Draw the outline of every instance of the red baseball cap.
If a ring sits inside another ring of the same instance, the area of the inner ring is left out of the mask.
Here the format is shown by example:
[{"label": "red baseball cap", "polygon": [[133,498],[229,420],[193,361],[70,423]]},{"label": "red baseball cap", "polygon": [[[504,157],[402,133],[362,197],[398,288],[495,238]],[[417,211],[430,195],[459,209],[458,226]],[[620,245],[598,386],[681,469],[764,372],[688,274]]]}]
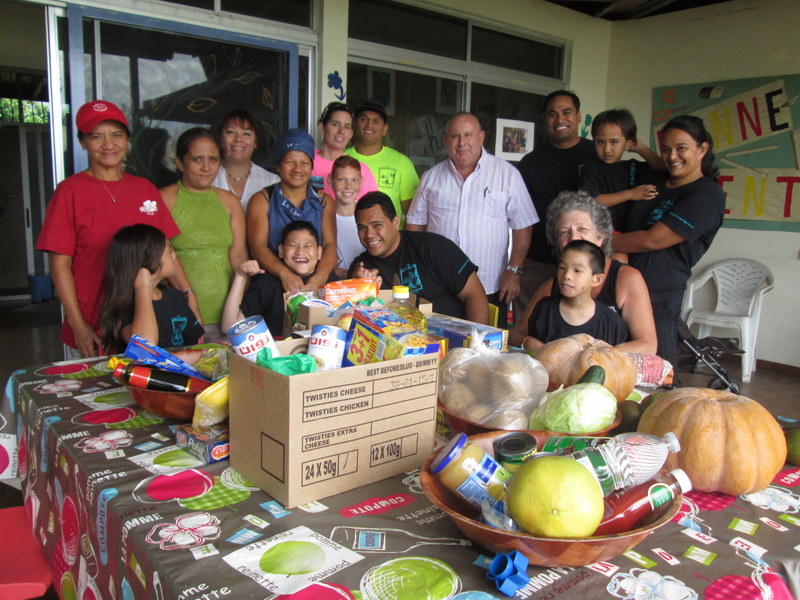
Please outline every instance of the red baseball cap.
[{"label": "red baseball cap", "polygon": [[128,123],[124,114],[117,106],[110,102],[99,100],[94,100],[81,106],[76,115],[76,124],[80,132],[85,134],[90,132],[100,123],[104,121],[111,120],[117,121],[128,127]]}]

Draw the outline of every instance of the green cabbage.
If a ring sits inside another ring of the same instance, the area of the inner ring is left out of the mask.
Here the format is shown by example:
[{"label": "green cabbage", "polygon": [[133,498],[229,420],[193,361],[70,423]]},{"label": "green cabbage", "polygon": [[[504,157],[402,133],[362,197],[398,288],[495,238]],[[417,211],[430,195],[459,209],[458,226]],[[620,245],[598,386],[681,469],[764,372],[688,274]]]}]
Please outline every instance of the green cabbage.
[{"label": "green cabbage", "polygon": [[594,432],[608,428],[614,421],[617,409],[617,400],[609,390],[597,383],[579,383],[566,388],[560,388],[548,394],[531,414],[529,426],[533,430],[545,430],[579,435]]}]

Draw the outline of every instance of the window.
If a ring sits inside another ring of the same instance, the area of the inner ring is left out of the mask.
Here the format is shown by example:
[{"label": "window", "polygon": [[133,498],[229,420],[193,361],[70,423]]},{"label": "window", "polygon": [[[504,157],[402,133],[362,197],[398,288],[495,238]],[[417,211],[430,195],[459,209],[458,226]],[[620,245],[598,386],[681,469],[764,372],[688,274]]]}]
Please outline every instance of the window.
[{"label": "window", "polygon": [[12,71],[0,71],[0,121],[12,123],[47,124],[50,119],[49,104],[47,94],[47,80],[44,74],[27,73]]},{"label": "window", "polygon": [[349,37],[357,39],[452,58],[465,60],[467,48],[467,21],[457,18],[382,0],[349,0]]},{"label": "window", "polygon": [[386,105],[390,123],[387,144],[409,156],[420,172],[447,156],[442,141],[444,125],[450,116],[461,110],[469,110],[478,116],[486,132],[486,148],[494,153],[496,118],[536,122],[535,135],[541,135],[543,121],[542,102],[546,94],[565,85],[563,79],[566,42],[537,39],[495,30],[472,20],[425,10],[396,1],[380,0],[349,0],[349,25],[348,102],[355,107],[363,98],[376,98]]},{"label": "window", "polygon": [[[478,26],[463,19],[384,0],[349,0],[349,34],[351,38],[449,58],[472,61],[552,78],[562,78],[563,45],[535,40]],[[471,29],[472,39],[468,54],[467,39]]]},{"label": "window", "polygon": [[409,156],[420,173],[446,157],[447,153],[442,140],[442,134],[446,120],[463,106],[463,81],[449,79],[385,68],[348,63],[348,101],[355,109],[365,98],[379,99],[387,109],[389,129],[385,144]]},{"label": "window", "polygon": [[562,78],[563,49],[561,46],[524,38],[479,27],[473,25],[472,32],[471,57],[473,61],[558,79]]},{"label": "window", "polygon": [[254,162],[268,168],[272,168],[272,145],[277,135],[289,126],[289,51],[252,46],[100,21],[99,36],[95,39],[93,21],[84,20],[84,75],[87,99],[96,96],[96,89],[106,99],[118,105],[129,116],[132,138],[125,170],[151,180],[159,187],[175,181],[174,141],[186,128],[209,125],[234,108],[243,108],[252,112],[261,125],[260,142],[253,157]]},{"label": "window", "polygon": [[282,22],[307,27],[311,27],[311,13],[312,5],[311,0],[221,0],[221,7],[223,11]]},{"label": "window", "polygon": [[[223,11],[307,27],[311,27],[311,16],[312,0],[220,0],[220,7]],[[215,0],[166,0],[172,3],[208,10],[215,10]]]}]

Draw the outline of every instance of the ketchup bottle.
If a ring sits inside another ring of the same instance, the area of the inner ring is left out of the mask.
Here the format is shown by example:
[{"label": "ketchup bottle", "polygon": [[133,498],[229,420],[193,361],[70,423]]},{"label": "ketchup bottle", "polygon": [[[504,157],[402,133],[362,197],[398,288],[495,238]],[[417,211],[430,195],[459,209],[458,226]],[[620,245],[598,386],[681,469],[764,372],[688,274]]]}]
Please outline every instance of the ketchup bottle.
[{"label": "ketchup bottle", "polygon": [[210,386],[212,382],[197,378],[139,364],[131,363],[127,365],[119,364],[113,372],[113,376],[132,386],[159,391],[184,392],[197,393]]},{"label": "ketchup bottle", "polygon": [[606,535],[630,531],[639,521],[652,512],[658,507],[671,501],[680,493],[685,493],[692,489],[691,482],[685,472],[681,469],[676,469],[668,473],[659,476],[645,483],[626,489],[614,492],[605,498],[605,509],[602,521],[593,535]]}]

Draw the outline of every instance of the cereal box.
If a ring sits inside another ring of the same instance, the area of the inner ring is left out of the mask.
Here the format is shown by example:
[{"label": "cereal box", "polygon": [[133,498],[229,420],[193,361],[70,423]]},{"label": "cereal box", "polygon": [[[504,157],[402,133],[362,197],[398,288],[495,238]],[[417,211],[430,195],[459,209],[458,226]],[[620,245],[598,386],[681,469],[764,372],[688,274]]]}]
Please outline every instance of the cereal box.
[{"label": "cereal box", "polygon": [[346,364],[359,365],[390,360],[413,355],[440,353],[441,345],[439,341],[419,331],[394,312],[385,308],[368,308],[355,310],[349,336],[350,340],[346,357]]}]

